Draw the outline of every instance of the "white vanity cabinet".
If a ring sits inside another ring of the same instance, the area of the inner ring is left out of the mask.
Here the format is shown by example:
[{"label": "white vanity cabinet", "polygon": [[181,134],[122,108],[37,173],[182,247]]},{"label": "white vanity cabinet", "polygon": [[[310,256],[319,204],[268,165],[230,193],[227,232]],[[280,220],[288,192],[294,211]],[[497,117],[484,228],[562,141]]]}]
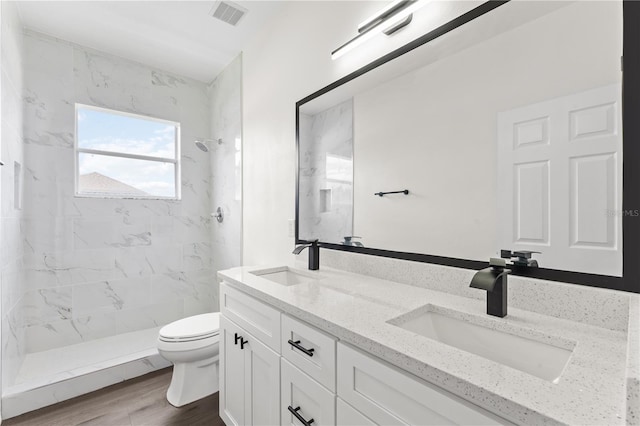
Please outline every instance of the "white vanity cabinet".
[{"label": "white vanity cabinet", "polygon": [[[268,323],[278,327],[277,333],[279,346],[279,324],[280,312],[246,295],[224,286],[220,295],[232,295],[226,301],[233,301],[224,309],[225,304],[221,302],[220,337],[220,404],[219,413],[226,425],[280,425],[280,355],[269,347],[245,328],[235,323],[230,316],[245,324],[251,324],[254,319],[265,314],[273,319],[273,310],[277,315],[277,321]],[[272,330],[264,323],[256,325],[260,335],[273,336]],[[244,312],[243,308],[250,306],[257,310]],[[235,308],[230,313],[229,306]]]},{"label": "white vanity cabinet", "polygon": [[301,426],[362,425],[447,425],[465,424],[484,425],[511,424],[485,410],[390,364],[340,341],[335,337],[222,283],[221,288],[220,414],[226,425],[290,425]]}]

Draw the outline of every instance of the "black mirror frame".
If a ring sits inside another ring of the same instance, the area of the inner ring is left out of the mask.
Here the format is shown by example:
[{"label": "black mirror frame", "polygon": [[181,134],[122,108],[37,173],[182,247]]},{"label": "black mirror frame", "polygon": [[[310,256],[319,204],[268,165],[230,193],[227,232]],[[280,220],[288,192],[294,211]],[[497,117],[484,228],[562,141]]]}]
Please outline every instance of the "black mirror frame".
[{"label": "black mirror frame", "polygon": [[[623,130],[623,212],[619,212],[623,215],[623,273],[621,277],[539,268],[515,272],[514,275],[636,293],[640,293],[640,118],[640,47],[640,2],[632,0],[623,0],[623,94],[622,98]],[[299,166],[300,162],[299,119],[300,106],[378,67],[507,3],[509,0],[488,1],[398,49],[389,53],[302,99],[296,103],[296,152],[295,239],[296,245],[307,242],[299,239]],[[477,270],[486,267],[486,262],[416,253],[402,252],[321,242],[318,244],[324,248],[433,264]]]}]

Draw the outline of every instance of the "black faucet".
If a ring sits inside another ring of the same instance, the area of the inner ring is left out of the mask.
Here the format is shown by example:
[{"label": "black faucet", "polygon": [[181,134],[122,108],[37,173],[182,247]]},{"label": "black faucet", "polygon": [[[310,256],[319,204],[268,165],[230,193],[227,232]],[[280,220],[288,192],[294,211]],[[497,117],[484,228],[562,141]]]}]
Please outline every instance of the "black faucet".
[{"label": "black faucet", "polygon": [[506,259],[511,259],[514,270],[517,270],[525,268],[535,267],[539,267],[538,261],[531,258],[533,253],[539,254],[542,252],[522,250],[516,251],[504,250],[504,248],[501,252],[501,258]]},{"label": "black faucet", "polygon": [[361,238],[363,237],[355,236],[345,236],[343,241],[342,244],[347,246],[364,247],[362,243],[358,241],[354,241],[353,239],[357,238]]},{"label": "black faucet", "polygon": [[305,248],[309,247],[309,251],[308,270],[319,270],[319,253],[320,247],[318,244],[318,240],[316,240],[302,244],[298,246],[293,250],[293,254],[299,255]]},{"label": "black faucet", "polygon": [[505,317],[507,314],[507,275],[512,271],[506,268],[506,260],[497,258],[491,258],[489,263],[490,267],[481,270],[476,273],[471,280],[470,287],[482,289],[487,291],[487,314],[499,317]]}]

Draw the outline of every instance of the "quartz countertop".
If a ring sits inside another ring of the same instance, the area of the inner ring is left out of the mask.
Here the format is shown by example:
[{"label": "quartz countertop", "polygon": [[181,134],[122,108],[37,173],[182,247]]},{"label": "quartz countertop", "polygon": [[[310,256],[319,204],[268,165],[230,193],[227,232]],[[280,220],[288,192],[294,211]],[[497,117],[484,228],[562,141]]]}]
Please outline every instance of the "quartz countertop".
[{"label": "quartz countertop", "polygon": [[[333,335],[342,340],[515,423],[526,424],[612,425],[625,423],[627,397],[625,383],[637,364],[627,362],[627,347],[638,352],[637,345],[628,345],[628,332],[611,330],[512,308],[506,318],[487,317],[485,300],[477,300],[361,275],[325,268],[318,271],[294,270],[309,277],[308,281],[293,285],[282,285],[253,274],[252,271],[268,269],[262,266],[234,268],[217,273],[220,280],[291,315]],[[466,314],[472,323],[475,318],[497,329],[527,331],[533,336],[545,336],[553,341],[575,343],[572,355],[558,382],[554,383],[392,325],[388,321],[429,304]],[[629,359],[635,359],[637,354],[631,354]]]}]

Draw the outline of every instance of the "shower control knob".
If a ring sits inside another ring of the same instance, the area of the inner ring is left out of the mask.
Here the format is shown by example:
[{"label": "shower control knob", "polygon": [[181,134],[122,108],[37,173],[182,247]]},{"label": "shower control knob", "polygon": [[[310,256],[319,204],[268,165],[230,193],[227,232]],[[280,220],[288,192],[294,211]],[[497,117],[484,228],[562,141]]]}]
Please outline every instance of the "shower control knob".
[{"label": "shower control knob", "polygon": [[215,213],[212,213],[211,216],[215,218],[220,223],[222,223],[224,219],[223,211],[221,207],[218,207]]}]

